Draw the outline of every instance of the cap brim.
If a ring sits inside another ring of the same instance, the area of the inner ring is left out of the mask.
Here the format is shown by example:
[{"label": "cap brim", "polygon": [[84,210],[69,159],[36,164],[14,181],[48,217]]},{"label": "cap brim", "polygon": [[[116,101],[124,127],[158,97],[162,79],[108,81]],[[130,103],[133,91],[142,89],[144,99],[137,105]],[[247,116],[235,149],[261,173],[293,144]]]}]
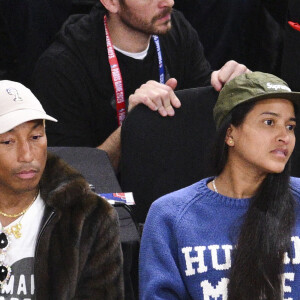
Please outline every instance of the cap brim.
[{"label": "cap brim", "polygon": [[28,109],[20,109],[22,110],[17,110],[6,114],[2,116],[0,116],[0,134],[2,134],[6,132],[23,123],[34,120],[43,119],[56,122],[58,121],[54,118],[41,111]]},{"label": "cap brim", "polygon": [[[279,98],[286,99],[291,101],[295,104],[300,107],[300,92],[287,92],[285,93],[271,93],[259,95],[255,97],[252,97],[248,99],[241,102],[240,104],[246,102],[265,99]],[[238,103],[237,105],[239,105]]]}]

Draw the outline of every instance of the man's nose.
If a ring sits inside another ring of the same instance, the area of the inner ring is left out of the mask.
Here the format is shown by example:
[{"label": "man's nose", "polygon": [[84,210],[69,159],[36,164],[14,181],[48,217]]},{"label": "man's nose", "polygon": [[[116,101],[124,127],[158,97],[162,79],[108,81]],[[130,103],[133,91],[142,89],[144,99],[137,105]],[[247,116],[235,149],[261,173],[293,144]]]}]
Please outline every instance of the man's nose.
[{"label": "man's nose", "polygon": [[159,5],[160,8],[169,7],[173,7],[174,5],[174,0],[160,0]]},{"label": "man's nose", "polygon": [[31,162],[33,159],[34,158],[30,144],[26,141],[22,141],[24,142],[20,142],[18,146],[18,158],[19,162]]}]

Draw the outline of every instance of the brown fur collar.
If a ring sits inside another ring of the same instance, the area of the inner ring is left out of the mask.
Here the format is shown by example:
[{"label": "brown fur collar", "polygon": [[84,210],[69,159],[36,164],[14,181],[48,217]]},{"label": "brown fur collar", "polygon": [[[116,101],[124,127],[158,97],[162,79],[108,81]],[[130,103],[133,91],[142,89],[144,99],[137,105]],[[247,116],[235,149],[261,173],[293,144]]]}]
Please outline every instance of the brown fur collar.
[{"label": "brown fur collar", "polygon": [[[41,196],[48,206],[61,210],[63,210],[75,206],[80,206],[84,210],[85,207],[90,209],[91,201],[93,202],[97,201],[97,196],[91,192],[88,184],[84,178],[80,173],[54,154],[48,153],[46,165],[43,175],[40,182],[40,188]],[[81,199],[89,199],[88,203],[87,203]]]}]

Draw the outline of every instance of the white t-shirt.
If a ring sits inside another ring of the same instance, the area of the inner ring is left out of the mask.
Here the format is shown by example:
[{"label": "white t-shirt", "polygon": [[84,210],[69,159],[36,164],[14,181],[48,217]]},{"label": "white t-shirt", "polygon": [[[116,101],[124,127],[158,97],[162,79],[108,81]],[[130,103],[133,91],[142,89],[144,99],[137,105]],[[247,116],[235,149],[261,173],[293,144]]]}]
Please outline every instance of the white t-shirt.
[{"label": "white t-shirt", "polygon": [[41,222],[44,213],[45,205],[39,194],[36,199],[25,214],[4,228],[4,230],[20,222],[22,226],[21,233],[21,237],[17,239],[13,234],[9,234],[10,244],[7,250],[4,262],[5,265],[11,266],[11,276],[8,282],[4,286],[0,293],[0,300],[29,300],[34,299],[34,293],[35,289],[34,280],[34,259],[36,244]]},{"label": "white t-shirt", "polygon": [[150,43],[149,43],[146,49],[140,52],[135,53],[131,52],[128,52],[121,49],[115,46],[114,45],[114,49],[118,51],[119,52],[120,52],[125,55],[135,59],[142,60],[146,57],[147,54],[149,49]]}]

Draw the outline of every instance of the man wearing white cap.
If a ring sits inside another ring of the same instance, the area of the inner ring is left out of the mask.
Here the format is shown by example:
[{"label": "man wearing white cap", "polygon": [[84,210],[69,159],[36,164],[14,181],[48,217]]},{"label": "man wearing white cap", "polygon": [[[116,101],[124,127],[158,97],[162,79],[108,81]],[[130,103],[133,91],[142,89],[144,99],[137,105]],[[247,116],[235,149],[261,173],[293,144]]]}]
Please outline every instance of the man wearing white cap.
[{"label": "man wearing white cap", "polygon": [[3,80],[0,84],[0,299],[123,299],[122,256],[120,246],[117,216],[115,211],[106,201],[90,191],[88,184],[82,176],[57,157],[47,153],[47,140],[45,132],[45,120],[58,121],[46,114],[43,108],[31,91],[19,83]]}]

